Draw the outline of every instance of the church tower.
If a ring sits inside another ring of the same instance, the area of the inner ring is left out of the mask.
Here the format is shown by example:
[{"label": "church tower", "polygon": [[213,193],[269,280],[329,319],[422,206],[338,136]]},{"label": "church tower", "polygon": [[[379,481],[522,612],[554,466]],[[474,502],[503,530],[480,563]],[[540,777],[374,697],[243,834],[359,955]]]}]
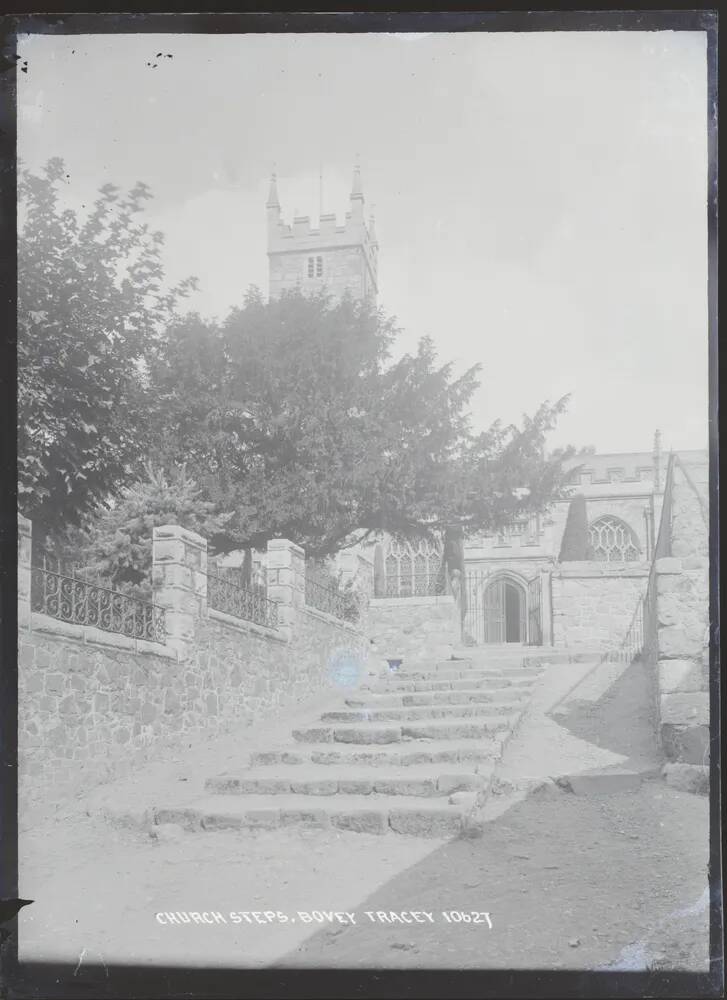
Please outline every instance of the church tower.
[{"label": "church tower", "polygon": [[376,301],[378,244],[372,214],[367,224],[364,218],[364,199],[359,165],[355,166],[348,210],[343,226],[337,225],[336,214],[321,214],[318,228],[312,228],[309,216],[294,217],[292,226],[282,222],[276,175],[272,174],[267,204],[268,255],[269,261],[269,297],[274,299],[287,289],[299,288],[304,294],[324,289],[339,300],[347,289],[354,298]]}]

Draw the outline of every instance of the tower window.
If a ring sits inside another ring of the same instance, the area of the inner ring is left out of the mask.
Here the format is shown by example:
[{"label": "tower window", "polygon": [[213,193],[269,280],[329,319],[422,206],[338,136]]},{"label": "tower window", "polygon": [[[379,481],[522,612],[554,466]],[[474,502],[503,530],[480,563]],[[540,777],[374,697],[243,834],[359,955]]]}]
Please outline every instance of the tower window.
[{"label": "tower window", "polygon": [[307,259],[307,273],[309,278],[321,278],[323,275],[323,259],[321,255],[313,257],[313,255]]}]

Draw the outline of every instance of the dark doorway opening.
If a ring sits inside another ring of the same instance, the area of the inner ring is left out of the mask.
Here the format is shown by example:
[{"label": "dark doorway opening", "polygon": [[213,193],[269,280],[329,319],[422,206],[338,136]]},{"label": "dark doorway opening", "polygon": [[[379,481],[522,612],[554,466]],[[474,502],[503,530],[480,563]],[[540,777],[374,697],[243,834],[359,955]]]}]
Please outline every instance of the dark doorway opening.
[{"label": "dark doorway opening", "polygon": [[506,580],[505,587],[505,642],[520,643],[526,641],[523,632],[523,605],[521,588]]},{"label": "dark doorway opening", "polygon": [[464,576],[464,607],[462,619],[462,640],[467,644],[491,643],[498,644],[510,643],[539,645],[543,643],[541,618],[542,588],[540,571],[532,580],[520,582],[514,575],[503,573],[490,574],[487,570],[470,570]]}]

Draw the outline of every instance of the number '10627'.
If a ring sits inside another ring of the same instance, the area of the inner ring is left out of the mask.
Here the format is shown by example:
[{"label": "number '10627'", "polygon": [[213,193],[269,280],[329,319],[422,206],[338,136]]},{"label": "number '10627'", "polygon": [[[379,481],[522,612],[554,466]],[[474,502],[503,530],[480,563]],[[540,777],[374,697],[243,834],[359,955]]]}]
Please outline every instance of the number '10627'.
[{"label": "number '10627'", "polygon": [[462,923],[485,924],[492,930],[492,924],[489,912],[483,912],[451,910],[449,911],[442,911],[442,915],[446,922],[451,923]]}]

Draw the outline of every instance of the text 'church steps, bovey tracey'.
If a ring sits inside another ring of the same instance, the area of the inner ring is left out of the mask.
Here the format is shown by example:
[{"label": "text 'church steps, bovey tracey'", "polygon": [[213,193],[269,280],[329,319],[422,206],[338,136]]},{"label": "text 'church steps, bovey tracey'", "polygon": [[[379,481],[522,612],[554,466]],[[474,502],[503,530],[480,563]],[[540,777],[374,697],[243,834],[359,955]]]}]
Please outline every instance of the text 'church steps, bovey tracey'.
[{"label": "text 'church steps, bovey tracey'", "polygon": [[341,695],[341,710],[324,712],[315,724],[294,730],[285,746],[251,753],[247,768],[206,779],[205,797],[184,807],[154,809],[154,824],[175,823],[190,831],[275,829],[283,827],[332,828],[374,834],[397,833],[428,837],[451,837],[472,832],[470,816],[488,794],[496,764],[529,703],[532,688],[543,668],[523,664],[523,658],[489,656],[485,659],[455,659],[412,663]]}]

